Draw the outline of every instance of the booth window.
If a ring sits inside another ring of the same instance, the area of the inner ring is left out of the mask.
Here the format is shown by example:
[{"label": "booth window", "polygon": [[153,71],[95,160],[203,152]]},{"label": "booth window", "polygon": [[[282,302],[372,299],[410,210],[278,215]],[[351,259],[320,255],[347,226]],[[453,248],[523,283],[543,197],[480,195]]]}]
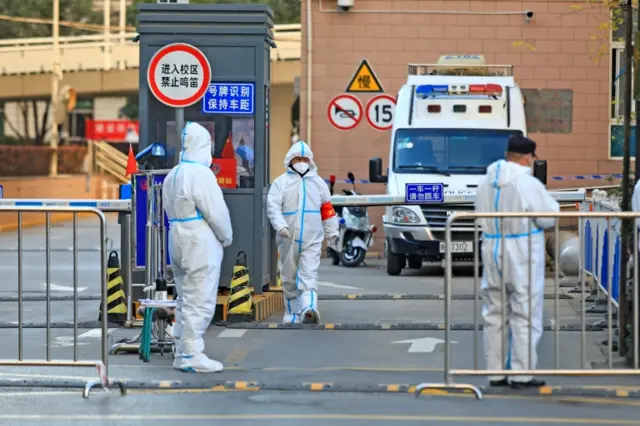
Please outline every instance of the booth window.
[{"label": "booth window", "polygon": [[[250,117],[217,115],[207,117],[200,115],[199,119],[191,120],[185,111],[185,123],[189,121],[198,123],[208,130],[213,143],[213,159],[212,170],[216,176],[220,187],[228,189],[243,188],[254,188],[255,162],[254,158],[255,146],[254,118]],[[174,121],[169,121],[166,126],[167,144],[166,142],[169,165],[177,164],[180,160],[181,142],[178,137]]]}]

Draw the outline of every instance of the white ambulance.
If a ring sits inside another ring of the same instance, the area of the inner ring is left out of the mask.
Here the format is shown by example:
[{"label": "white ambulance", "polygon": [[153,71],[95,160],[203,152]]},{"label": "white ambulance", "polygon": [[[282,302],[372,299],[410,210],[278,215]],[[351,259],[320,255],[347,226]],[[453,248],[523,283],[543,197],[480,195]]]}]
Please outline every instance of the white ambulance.
[{"label": "white ambulance", "polygon": [[[404,196],[408,205],[388,207],[383,218],[388,275],[399,275],[404,267],[420,268],[423,262],[441,262],[445,254],[445,221],[454,211],[473,211],[473,201],[478,183],[486,173],[487,166],[504,156],[508,139],[515,134],[527,134],[523,96],[512,74],[512,65],[487,65],[483,55],[441,56],[437,64],[418,65],[410,64],[407,82],[398,92],[393,126],[391,136],[387,176],[382,175],[382,161],[379,157],[370,159],[370,181],[385,182],[387,195]],[[460,220],[453,223],[451,249],[454,263],[473,261],[474,233],[473,220]],[[535,173],[540,179],[546,182],[546,162],[538,161]]]}]

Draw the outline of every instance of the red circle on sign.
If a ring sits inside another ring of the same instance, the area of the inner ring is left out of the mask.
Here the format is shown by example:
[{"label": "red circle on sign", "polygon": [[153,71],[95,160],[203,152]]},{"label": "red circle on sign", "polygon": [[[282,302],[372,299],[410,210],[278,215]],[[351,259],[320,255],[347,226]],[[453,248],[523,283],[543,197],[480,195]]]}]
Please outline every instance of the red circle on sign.
[{"label": "red circle on sign", "polygon": [[393,117],[390,125],[382,127],[377,125],[370,117],[370,110],[377,101],[381,99],[386,99],[391,101],[396,106],[396,99],[389,95],[383,94],[375,97],[371,99],[367,105],[365,115],[368,122],[370,126],[376,130],[380,131],[384,131],[389,130],[393,127]]},{"label": "red circle on sign", "polygon": [[[208,89],[211,78],[211,70],[210,65],[204,54],[198,49],[188,44],[182,43],[174,43],[163,47],[155,53],[151,60],[147,70],[147,78],[150,89],[156,98],[167,106],[180,108],[189,106],[199,101],[204,95]],[[182,100],[173,99],[168,97],[162,93],[157,84],[154,77],[155,71],[161,59],[170,53],[180,51],[193,55],[202,67],[204,72],[203,83],[196,93],[190,97]]]},{"label": "red circle on sign", "polygon": [[[361,122],[363,113],[363,108],[361,103],[356,97],[349,94],[343,94],[335,97],[330,101],[327,111],[327,117],[329,121],[336,129],[341,130],[350,130],[354,128]],[[335,123],[331,112],[332,108],[336,106],[338,101],[342,99],[348,99],[354,102],[358,110],[358,117],[351,117],[353,124],[345,126],[341,126]]]}]

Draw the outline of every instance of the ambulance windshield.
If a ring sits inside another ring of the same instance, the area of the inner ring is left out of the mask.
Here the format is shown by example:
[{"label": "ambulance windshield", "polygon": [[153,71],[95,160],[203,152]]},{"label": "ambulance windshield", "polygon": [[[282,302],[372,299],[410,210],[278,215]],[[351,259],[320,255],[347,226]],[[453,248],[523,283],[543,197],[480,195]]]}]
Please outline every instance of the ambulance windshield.
[{"label": "ambulance windshield", "polygon": [[468,174],[484,174],[488,165],[504,157],[508,141],[511,136],[517,134],[523,134],[518,130],[465,129],[415,129],[398,129],[395,134],[393,172],[398,173],[427,173]]}]

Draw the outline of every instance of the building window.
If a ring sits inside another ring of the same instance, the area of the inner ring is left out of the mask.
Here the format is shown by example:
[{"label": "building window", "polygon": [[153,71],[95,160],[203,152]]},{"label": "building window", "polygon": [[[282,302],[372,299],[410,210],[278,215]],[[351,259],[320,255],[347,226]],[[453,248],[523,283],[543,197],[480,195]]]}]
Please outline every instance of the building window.
[{"label": "building window", "polygon": [[[633,65],[629,73],[624,68],[624,31],[622,19],[622,9],[617,9],[613,11],[611,17],[612,27],[610,43],[611,76],[610,93],[611,104],[610,113],[610,131],[609,158],[619,160],[623,158],[624,135],[623,120],[624,102],[623,89],[626,79],[634,75]],[[631,157],[635,157],[635,101],[633,100],[634,80],[632,77],[631,82],[632,97],[631,110]],[[637,29],[637,9],[633,9],[633,28],[634,34]]]},{"label": "building window", "polygon": [[76,106],[68,115],[68,132],[70,141],[83,141],[86,137],[86,120],[92,120],[94,115],[93,100],[91,99],[78,99]]}]

